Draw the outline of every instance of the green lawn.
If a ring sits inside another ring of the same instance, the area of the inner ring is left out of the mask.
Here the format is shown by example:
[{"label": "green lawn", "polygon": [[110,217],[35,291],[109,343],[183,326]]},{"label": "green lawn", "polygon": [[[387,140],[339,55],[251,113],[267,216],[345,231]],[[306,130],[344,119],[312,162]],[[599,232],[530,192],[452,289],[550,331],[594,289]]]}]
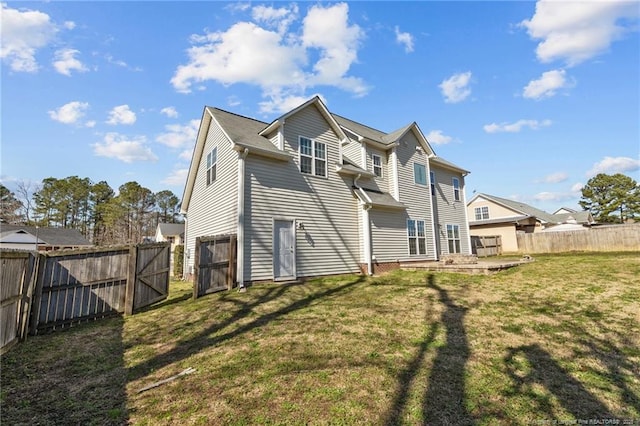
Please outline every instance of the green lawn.
[{"label": "green lawn", "polygon": [[[105,320],[46,335],[31,337],[2,357],[1,425],[95,424],[178,425],[203,424],[453,424],[574,424],[578,421],[611,419],[640,421],[640,253],[538,255],[535,262],[490,276],[397,271],[380,277],[343,276],[311,280],[301,285],[258,284],[241,294],[235,291],[214,294],[192,301],[190,283],[173,283],[169,299],[134,316]],[[191,368],[197,371],[141,393],[146,386]]]}]

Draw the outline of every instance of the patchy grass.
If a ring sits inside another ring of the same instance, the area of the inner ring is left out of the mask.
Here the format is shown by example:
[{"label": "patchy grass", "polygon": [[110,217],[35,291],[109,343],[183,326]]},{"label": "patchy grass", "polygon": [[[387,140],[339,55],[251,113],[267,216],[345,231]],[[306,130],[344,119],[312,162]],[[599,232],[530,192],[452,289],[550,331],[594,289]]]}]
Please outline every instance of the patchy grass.
[{"label": "patchy grass", "polygon": [[[532,263],[491,276],[397,271],[377,278],[346,276],[318,279],[295,285],[263,284],[252,286],[246,293],[226,292],[190,300],[191,284],[174,282],[169,299],[135,316],[106,320],[57,333],[30,338],[2,357],[2,424],[339,424],[516,424],[595,419],[640,419],[640,257],[638,253],[541,255]],[[139,394],[141,388],[175,375],[192,366],[196,372]]]}]

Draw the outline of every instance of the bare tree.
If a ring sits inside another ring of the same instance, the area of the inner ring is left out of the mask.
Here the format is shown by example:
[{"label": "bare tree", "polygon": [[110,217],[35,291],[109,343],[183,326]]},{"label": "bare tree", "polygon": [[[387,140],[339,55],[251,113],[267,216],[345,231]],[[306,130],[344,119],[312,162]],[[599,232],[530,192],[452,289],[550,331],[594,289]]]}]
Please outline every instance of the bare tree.
[{"label": "bare tree", "polygon": [[25,218],[27,224],[32,224],[34,221],[33,215],[35,211],[34,207],[33,194],[41,190],[41,186],[31,181],[19,180],[16,183],[16,190],[15,192],[22,205],[23,214]]}]

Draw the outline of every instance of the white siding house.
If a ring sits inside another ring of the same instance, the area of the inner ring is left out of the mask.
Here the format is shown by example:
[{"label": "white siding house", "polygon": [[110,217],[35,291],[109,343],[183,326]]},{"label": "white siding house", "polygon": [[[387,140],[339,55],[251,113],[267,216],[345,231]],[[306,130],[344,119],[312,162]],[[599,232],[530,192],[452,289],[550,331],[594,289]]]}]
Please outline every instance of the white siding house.
[{"label": "white siding house", "polygon": [[[229,233],[237,233],[237,279],[239,283],[263,280],[291,280],[299,277],[358,272],[371,273],[399,266],[400,262],[434,260],[450,252],[448,246],[463,254],[470,254],[464,198],[464,177],[468,172],[437,157],[415,122],[393,133],[385,133],[330,113],[319,98],[315,97],[269,124],[215,108],[205,107],[182,201],[182,213],[186,215],[185,249],[185,272],[192,272],[195,237]],[[453,200],[451,185],[442,184],[443,195],[434,202],[430,193],[429,172],[433,167],[439,175],[458,178],[457,193],[463,201]],[[457,242],[449,243],[445,235],[439,235],[435,217],[442,218],[442,226],[457,225]]]}]

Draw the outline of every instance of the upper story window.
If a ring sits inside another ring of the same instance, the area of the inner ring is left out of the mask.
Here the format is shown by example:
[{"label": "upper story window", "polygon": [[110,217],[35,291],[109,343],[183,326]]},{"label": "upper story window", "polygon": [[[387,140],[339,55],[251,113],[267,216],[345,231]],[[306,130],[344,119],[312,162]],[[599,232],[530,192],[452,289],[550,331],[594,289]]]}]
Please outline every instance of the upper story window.
[{"label": "upper story window", "polygon": [[454,177],[453,179],[452,177],[453,190],[454,201],[459,201],[461,200],[460,195],[460,183],[459,179]]},{"label": "upper story window", "polygon": [[435,175],[433,171],[430,171],[430,181],[431,195],[434,196],[435,196]]},{"label": "upper story window", "polygon": [[416,184],[423,185],[427,185],[426,173],[426,169],[425,165],[417,163],[414,163],[414,181]]},{"label": "upper story window", "polygon": [[208,186],[216,180],[217,158],[217,147],[214,147],[207,155],[207,167],[206,171],[207,181]]},{"label": "upper story window", "polygon": [[380,155],[373,154],[372,157],[372,161],[373,173],[378,177],[383,177],[382,159]]},{"label": "upper story window", "polygon": [[302,173],[325,177],[327,176],[327,155],[326,144],[319,142],[300,136],[299,139],[299,154],[300,170]]},{"label": "upper story window", "polygon": [[477,207],[474,209],[475,215],[475,220],[482,220],[489,219],[489,213],[488,206],[483,206],[481,207]]}]

